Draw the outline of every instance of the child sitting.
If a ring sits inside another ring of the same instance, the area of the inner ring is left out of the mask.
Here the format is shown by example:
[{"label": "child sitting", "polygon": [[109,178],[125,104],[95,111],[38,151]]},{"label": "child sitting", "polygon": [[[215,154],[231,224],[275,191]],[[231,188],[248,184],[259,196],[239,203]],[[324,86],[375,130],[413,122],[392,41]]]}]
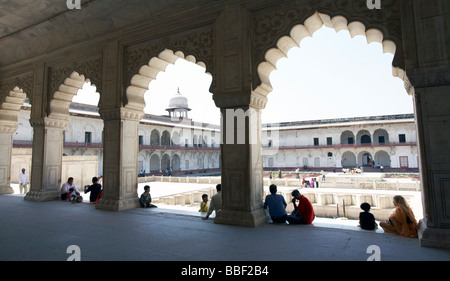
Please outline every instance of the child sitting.
[{"label": "child sitting", "polygon": [[202,197],[202,201],[201,203],[199,212],[207,212],[208,210],[208,206],[207,204],[208,200],[208,196],[207,194],[203,194]]},{"label": "child sitting", "polygon": [[152,199],[150,193],[150,187],[151,186],[147,185],[145,186],[144,187],[144,193],[142,193],[142,194],[139,201],[142,208],[156,208],[157,206],[151,203],[152,201]]},{"label": "child sitting", "polygon": [[73,203],[81,203],[83,200],[82,196],[79,195],[74,189],[75,188],[69,188],[69,194],[67,198],[67,201],[69,201]]},{"label": "child sitting", "polygon": [[365,202],[360,205],[360,206],[363,211],[364,209],[364,212],[361,212],[359,216],[359,220],[360,226],[362,229],[369,230],[373,230],[377,228],[378,228],[377,224],[375,221],[375,217],[369,212],[371,207],[371,205],[369,203]]}]

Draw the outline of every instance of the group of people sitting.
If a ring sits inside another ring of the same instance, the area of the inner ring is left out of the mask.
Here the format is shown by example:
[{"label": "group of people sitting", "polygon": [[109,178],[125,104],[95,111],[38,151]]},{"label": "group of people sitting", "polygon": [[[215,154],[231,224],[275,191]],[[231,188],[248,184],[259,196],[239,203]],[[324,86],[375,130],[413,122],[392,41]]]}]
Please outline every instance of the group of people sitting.
[{"label": "group of people sitting", "polygon": [[[69,177],[66,183],[63,184],[60,190],[60,199],[74,203],[80,203],[83,201],[83,197],[81,195],[74,182],[73,177]],[[90,192],[90,196],[89,200],[92,204],[96,204],[102,195],[102,187],[97,177],[92,177],[92,185],[84,185],[84,193],[86,194]]]},{"label": "group of people sitting", "polygon": [[[221,210],[222,202],[221,188],[221,184],[217,184],[216,189],[217,193],[212,196],[208,207],[208,194],[202,194],[202,201],[200,207],[199,212],[206,212],[206,216],[201,219],[207,220],[214,210],[216,213]],[[152,198],[150,192],[150,185],[144,186],[144,191],[141,195],[139,201],[141,208],[157,208],[157,206],[152,203]]]},{"label": "group of people sitting", "polygon": [[[277,193],[277,187],[274,183],[269,186],[270,194],[266,196],[263,207],[266,211],[268,207],[268,214],[272,223],[283,224],[283,223],[294,224],[310,224],[315,220],[315,215],[313,207],[310,201],[296,189],[291,192],[292,198],[293,210],[291,214],[286,213],[287,204],[283,196]],[[403,197],[399,195],[393,197],[395,210],[386,222],[379,222],[385,233],[392,233],[408,237],[417,237],[417,233],[419,226],[416,220],[413,212]],[[222,204],[221,184],[216,184],[217,193],[211,197],[210,203],[208,208],[208,194],[203,194],[199,212],[206,212],[206,216],[201,219],[207,220],[213,211],[220,212]],[[371,230],[378,228],[374,215],[370,211],[371,206],[366,202],[360,206],[363,211],[359,216],[359,224],[362,229]],[[151,203],[152,201],[150,194],[150,187],[146,185],[143,193],[140,198],[140,204],[142,208],[155,208],[156,206]]]},{"label": "group of people sitting", "polygon": [[286,211],[287,204],[283,196],[277,193],[277,187],[275,184],[271,184],[269,187],[270,194],[266,196],[265,201],[263,207],[265,209],[269,208],[269,212],[270,218],[273,223],[284,223],[288,222],[290,224],[311,224],[315,218],[315,215],[313,207],[309,200],[298,191],[297,189],[293,190],[291,194],[293,198],[292,203],[294,208],[292,213],[288,215]]},{"label": "group of people sitting", "polygon": [[[393,203],[396,208],[387,221],[380,222],[380,225],[385,232],[413,238],[418,237],[418,230],[420,225],[415,218],[414,214],[412,210],[406,201],[405,198],[399,195],[393,196]],[[375,218],[370,212],[371,205],[366,202],[359,207],[365,211],[360,213],[359,218],[360,226],[362,229],[371,230],[378,228]]]},{"label": "group of people sitting", "polygon": [[[283,196],[277,193],[277,186],[273,184],[269,186],[270,194],[266,196],[264,204],[264,209],[269,208],[269,212],[270,218],[273,223],[306,224],[311,224],[315,217],[313,207],[309,200],[297,190],[293,190],[291,194],[293,198],[292,201],[294,209],[292,213],[288,215],[286,211],[287,204]],[[417,232],[420,224],[416,221],[413,211],[407,203],[403,196],[398,195],[393,197],[393,203],[396,208],[387,221],[379,222],[385,233],[391,233],[408,237],[418,237]],[[370,213],[371,205],[366,202],[360,206],[363,211],[359,216],[359,224],[362,229],[369,230],[374,230],[378,227],[374,215]],[[298,200],[298,206],[296,203]]]}]

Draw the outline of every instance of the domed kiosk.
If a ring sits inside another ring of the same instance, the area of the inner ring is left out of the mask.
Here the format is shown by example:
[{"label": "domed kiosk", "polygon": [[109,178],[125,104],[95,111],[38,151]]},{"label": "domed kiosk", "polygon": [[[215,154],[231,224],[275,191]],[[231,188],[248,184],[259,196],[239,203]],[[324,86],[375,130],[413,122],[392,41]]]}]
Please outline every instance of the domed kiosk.
[{"label": "domed kiosk", "polygon": [[170,99],[168,108],[166,108],[166,111],[168,111],[170,117],[188,118],[188,111],[192,110],[188,107],[188,100],[185,96],[181,95],[179,88],[178,87],[177,93]]}]

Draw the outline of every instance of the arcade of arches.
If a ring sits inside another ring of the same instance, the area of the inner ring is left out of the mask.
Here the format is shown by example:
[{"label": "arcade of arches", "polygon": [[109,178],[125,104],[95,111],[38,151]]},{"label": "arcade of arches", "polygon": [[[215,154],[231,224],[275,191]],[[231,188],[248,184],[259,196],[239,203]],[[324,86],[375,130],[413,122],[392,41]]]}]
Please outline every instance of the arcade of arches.
[{"label": "arcade of arches", "polygon": [[[420,232],[421,246],[450,248],[450,146],[449,113],[450,98],[450,36],[448,32],[450,4],[447,0],[382,0],[382,10],[368,9],[366,1],[322,0],[313,1],[293,0],[232,0],[138,1],[120,2],[91,0],[79,10],[67,10],[66,1],[47,1],[46,7],[25,5],[4,11],[15,15],[0,19],[0,44],[2,52],[0,59],[0,193],[8,193],[13,132],[17,129],[17,115],[24,100],[28,98],[32,106],[30,122],[33,128],[32,183],[25,200],[42,201],[56,199],[61,183],[63,130],[67,126],[68,108],[73,97],[86,81],[91,81],[100,92],[99,113],[104,122],[104,196],[96,208],[118,211],[137,207],[138,122],[143,118],[144,96],[150,82],[170,64],[181,58],[202,65],[212,77],[211,97],[223,115],[222,136],[225,141],[233,133],[226,130],[228,109],[251,110],[256,122],[245,122],[245,144],[221,144],[221,165],[223,200],[223,210],[215,219],[216,223],[255,226],[263,222],[262,197],[263,188],[261,141],[249,141],[254,132],[261,136],[260,114],[272,97],[269,77],[279,59],[286,57],[287,52],[324,25],[338,30],[348,30],[352,36],[364,35],[368,42],[380,42],[385,52],[394,53],[392,74],[403,80],[408,94],[413,95],[419,149],[424,217]],[[366,143],[377,139],[378,134],[369,139],[363,133],[354,139]],[[7,22],[4,18],[18,18],[17,22]],[[364,159],[365,154],[350,156]]]}]

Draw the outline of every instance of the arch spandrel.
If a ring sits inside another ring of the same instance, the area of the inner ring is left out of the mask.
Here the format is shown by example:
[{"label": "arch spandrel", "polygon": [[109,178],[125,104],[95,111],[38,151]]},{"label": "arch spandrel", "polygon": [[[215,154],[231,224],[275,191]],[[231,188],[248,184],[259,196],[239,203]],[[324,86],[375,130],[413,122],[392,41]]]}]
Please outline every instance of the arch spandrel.
[{"label": "arch spandrel", "polygon": [[[304,38],[311,37],[317,30],[323,26],[334,28],[337,32],[343,30],[348,30],[352,38],[359,35],[365,36],[368,43],[377,42],[382,44],[383,52],[395,55],[396,51],[396,47],[395,43],[389,40],[383,40],[383,34],[380,30],[374,29],[366,29],[363,23],[356,21],[346,24],[346,20],[343,16],[338,16],[331,18],[327,15],[316,12],[316,13],[307,19],[304,24],[300,24],[293,27],[290,32],[290,36],[284,36],[279,39],[276,44],[277,48],[273,48],[266,52],[264,61],[259,64],[257,70],[261,83],[254,91],[261,94],[266,95],[272,91],[272,86],[269,78],[272,71],[276,70],[276,64],[280,58],[287,58],[288,51],[295,47],[300,47],[300,43]],[[392,72],[393,76],[400,78],[404,81],[406,90],[410,95],[414,92],[405,72],[401,68],[393,67]]]},{"label": "arch spandrel", "polygon": [[[267,95],[272,89],[269,78],[270,73],[276,69],[276,64],[279,59],[287,57],[288,51],[294,47],[300,47],[301,40],[310,36],[323,26],[333,28],[336,32],[347,30],[352,38],[358,35],[366,37],[367,43],[377,42],[382,44],[383,52],[394,54],[392,72],[393,76],[403,80],[408,94],[412,95],[414,90],[404,71],[404,62],[402,45],[400,20],[398,16],[399,10],[398,3],[388,0],[383,15],[376,11],[369,10],[366,6],[359,3],[355,4],[350,1],[320,1],[314,6],[316,10],[312,12],[306,6],[287,4],[260,11],[253,11],[252,26],[253,31],[252,42],[252,58],[255,69],[253,77],[257,86],[252,90],[260,94]],[[292,25],[295,21],[304,23]]]}]

